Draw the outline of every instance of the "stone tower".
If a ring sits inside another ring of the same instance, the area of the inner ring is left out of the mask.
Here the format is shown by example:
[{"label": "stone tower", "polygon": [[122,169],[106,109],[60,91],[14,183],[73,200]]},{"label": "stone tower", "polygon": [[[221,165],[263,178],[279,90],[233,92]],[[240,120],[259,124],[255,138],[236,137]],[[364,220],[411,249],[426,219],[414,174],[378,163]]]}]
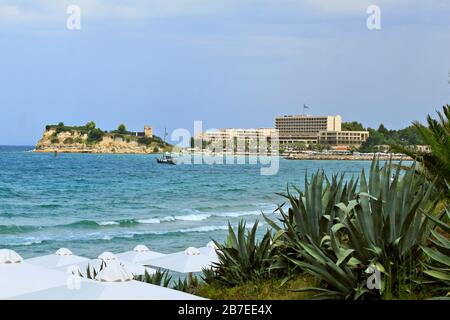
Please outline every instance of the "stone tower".
[{"label": "stone tower", "polygon": [[144,133],[145,137],[152,138],[153,136],[153,131],[151,126],[145,125],[144,128]]}]

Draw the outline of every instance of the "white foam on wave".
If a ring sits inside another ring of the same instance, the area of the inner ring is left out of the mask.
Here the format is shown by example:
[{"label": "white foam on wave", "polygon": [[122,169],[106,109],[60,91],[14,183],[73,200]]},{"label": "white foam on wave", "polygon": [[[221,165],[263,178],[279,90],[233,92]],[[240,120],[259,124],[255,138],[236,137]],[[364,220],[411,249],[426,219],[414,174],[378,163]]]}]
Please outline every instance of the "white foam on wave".
[{"label": "white foam on wave", "polygon": [[213,212],[209,213],[205,212],[201,212],[196,210],[189,209],[185,211],[191,212],[190,214],[174,216],[168,216],[161,218],[155,218],[143,219],[137,220],[138,223],[149,224],[156,224],[164,222],[172,222],[177,220],[182,221],[203,221],[208,219],[212,217],[224,217],[235,218],[243,216],[260,216],[263,210],[240,211],[226,212]]},{"label": "white foam on wave", "polygon": [[205,213],[193,213],[193,214],[177,216],[175,216],[173,217],[177,220],[188,221],[202,221],[207,219],[211,217],[212,215],[213,214]]},{"label": "white foam on wave", "polygon": [[240,211],[236,212],[225,212],[216,214],[217,216],[224,217],[239,217],[243,216],[260,215],[261,213],[261,211]]},{"label": "white foam on wave", "polygon": [[176,220],[174,216],[168,216],[161,218],[157,218],[141,219],[137,220],[138,223],[147,224],[158,224],[162,222],[167,222],[174,221]]},{"label": "white foam on wave", "polygon": [[[45,241],[50,241],[53,239],[47,238],[29,237],[18,240],[7,240],[5,244],[9,245],[18,246],[27,246],[36,245],[40,244]],[[0,248],[2,245],[2,243],[0,243]]]},{"label": "white foam on wave", "polygon": [[161,222],[161,220],[157,218],[150,218],[148,219],[143,219],[137,220],[138,223],[145,224],[157,224]]},{"label": "white foam on wave", "polygon": [[114,221],[105,221],[101,222],[98,222],[99,225],[104,226],[114,225],[118,225],[121,223]]},{"label": "white foam on wave", "polygon": [[[10,245],[21,245],[23,246],[38,245],[45,241],[93,241],[97,240],[110,241],[115,239],[132,238],[135,236],[156,235],[163,235],[175,233],[197,233],[219,231],[228,229],[228,225],[205,225],[207,226],[202,226],[190,228],[185,228],[172,230],[156,231],[136,231],[105,233],[97,232],[85,234],[75,234],[68,236],[56,236],[51,238],[29,237],[25,238],[20,241],[6,241]],[[254,225],[248,223],[247,228],[249,229]],[[259,226],[263,226],[265,223],[260,222]]]},{"label": "white foam on wave", "polygon": [[222,226],[203,226],[192,228],[185,229],[181,229],[174,232],[188,233],[191,232],[207,232],[221,230],[227,230],[229,226],[225,225],[220,225]]}]

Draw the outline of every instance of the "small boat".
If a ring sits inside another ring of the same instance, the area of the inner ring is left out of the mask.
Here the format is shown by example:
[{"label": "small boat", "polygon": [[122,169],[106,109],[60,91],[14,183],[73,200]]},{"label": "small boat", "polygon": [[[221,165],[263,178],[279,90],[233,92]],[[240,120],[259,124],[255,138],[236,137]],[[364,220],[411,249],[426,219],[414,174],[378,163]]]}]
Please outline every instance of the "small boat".
[{"label": "small boat", "polygon": [[166,164],[175,165],[176,163],[176,161],[172,156],[168,155],[164,155],[161,157],[156,159],[157,161],[157,163]]}]

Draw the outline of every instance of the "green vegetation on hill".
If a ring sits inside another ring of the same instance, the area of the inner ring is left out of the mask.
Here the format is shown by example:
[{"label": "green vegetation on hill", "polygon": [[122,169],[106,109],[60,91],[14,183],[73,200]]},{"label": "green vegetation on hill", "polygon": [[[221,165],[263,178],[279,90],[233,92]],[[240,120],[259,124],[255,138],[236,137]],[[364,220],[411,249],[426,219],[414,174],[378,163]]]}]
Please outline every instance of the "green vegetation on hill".
[{"label": "green vegetation on hill", "polygon": [[46,131],[48,131],[52,129],[55,129],[57,134],[64,132],[67,132],[78,131],[82,134],[84,134],[88,133],[90,129],[91,128],[86,125],[84,126],[67,126],[62,122],[58,123],[60,124],[54,125],[47,125],[46,127]]},{"label": "green vegetation on hill", "polygon": [[365,152],[375,152],[379,151],[376,146],[386,145],[387,146],[392,145],[409,146],[426,144],[417,129],[414,125],[406,127],[407,128],[396,130],[389,130],[382,124],[376,129],[370,128],[366,128],[359,122],[354,121],[352,122],[346,122],[342,123],[342,131],[369,131],[369,138],[361,147],[358,151]]},{"label": "green vegetation on hill", "polygon": [[341,126],[341,130],[344,131],[364,131],[366,130],[361,123],[354,121],[352,122],[343,122]]},{"label": "green vegetation on hill", "polygon": [[102,141],[105,136],[111,137],[114,139],[120,138],[127,143],[134,141],[141,145],[149,146],[153,146],[153,151],[156,152],[160,150],[170,150],[172,146],[164,141],[158,136],[149,137],[141,136],[137,136],[133,133],[128,131],[125,124],[120,124],[117,129],[109,132],[96,127],[95,122],[91,121],[83,126],[68,126],[61,122],[56,125],[46,125],[46,131],[54,129],[55,131],[50,138],[52,144],[59,144],[58,134],[65,132],[78,132],[82,135],[87,135],[87,139],[84,140],[79,137],[75,138],[69,137],[62,142],[66,145],[76,143],[96,144]]},{"label": "green vegetation on hill", "polygon": [[88,131],[88,137],[87,139],[88,143],[95,143],[97,142],[102,141],[103,137],[105,134],[101,129],[95,128],[93,128]]},{"label": "green vegetation on hill", "polygon": [[361,146],[360,151],[365,152],[374,152],[379,150],[375,147],[378,145],[397,145],[406,146],[421,145],[426,144],[415,127],[411,126],[403,129],[397,130],[388,130],[382,123],[377,130],[370,128],[366,129],[369,131],[369,137],[367,141]]}]

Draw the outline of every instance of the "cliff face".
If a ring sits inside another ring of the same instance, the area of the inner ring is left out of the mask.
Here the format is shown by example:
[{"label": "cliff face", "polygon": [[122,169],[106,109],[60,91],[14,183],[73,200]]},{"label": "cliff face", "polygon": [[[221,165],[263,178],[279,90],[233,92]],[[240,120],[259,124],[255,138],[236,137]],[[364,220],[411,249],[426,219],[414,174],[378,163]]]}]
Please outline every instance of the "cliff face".
[{"label": "cliff face", "polygon": [[34,152],[53,152],[55,151],[67,153],[118,153],[145,154],[166,151],[169,146],[164,144],[159,138],[153,138],[142,141],[138,137],[126,135],[114,134],[105,134],[97,141],[90,141],[87,133],[83,133],[78,130],[71,130],[58,132],[54,127],[46,130],[36,146]]}]

